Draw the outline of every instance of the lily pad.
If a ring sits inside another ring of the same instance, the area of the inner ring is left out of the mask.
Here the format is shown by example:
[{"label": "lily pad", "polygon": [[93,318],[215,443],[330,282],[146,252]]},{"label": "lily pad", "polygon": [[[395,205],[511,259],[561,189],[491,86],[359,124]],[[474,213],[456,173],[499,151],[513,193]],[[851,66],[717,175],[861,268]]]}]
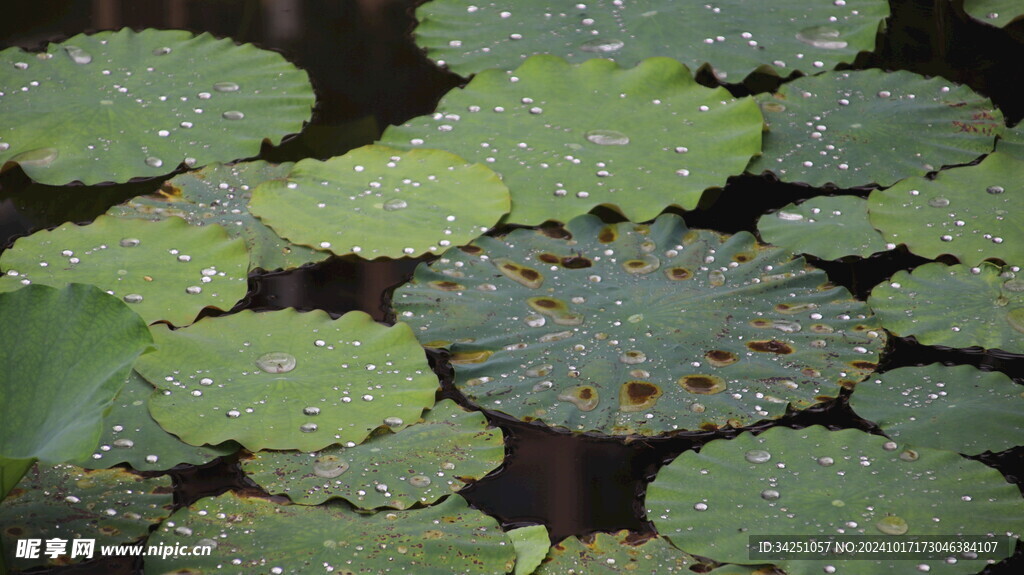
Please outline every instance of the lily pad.
[{"label": "lily pad", "polygon": [[873,191],[868,201],[871,221],[890,242],[906,244],[910,251],[933,260],[943,254],[952,254],[963,263],[976,264],[984,259],[995,258],[1007,262],[1024,262],[1024,186],[1019,175],[1024,173],[1024,158],[1018,159],[1006,153],[997,152],[988,156],[978,165],[942,171],[934,179],[916,178],[905,180],[884,191]]},{"label": "lily pad", "polygon": [[1017,123],[1013,128],[1005,128],[997,142],[997,151],[1001,153],[1006,152],[1015,159],[1024,161],[1024,121]]},{"label": "lily pad", "polygon": [[941,263],[931,263],[920,266],[911,273],[900,271],[893,275],[890,282],[875,287],[869,299],[869,304],[887,330],[898,336],[913,336],[922,344],[961,348],[977,346],[1020,354],[1024,353],[1024,281],[1016,277],[1019,270],[1016,266],[1004,268],[986,262],[974,268],[963,265],[947,266]]},{"label": "lily pad", "polygon": [[531,525],[510,530],[506,532],[513,544],[517,555],[514,575],[529,575],[535,572],[547,554],[551,544],[547,529],[544,525]]},{"label": "lily pad", "polygon": [[[90,471],[71,465],[52,466],[36,464],[0,505],[0,532],[6,540],[4,555],[8,566],[20,571],[34,567],[66,565],[101,556],[101,546],[129,544],[146,536],[150,527],[169,516],[173,507],[173,491],[170,476],[144,478],[122,469]],[[15,540],[41,539],[38,557],[15,558]],[[48,541],[56,539],[64,541],[54,557],[47,555]],[[94,540],[95,546],[90,552],[79,548],[76,539]]]},{"label": "lily pad", "polygon": [[639,575],[692,574],[691,567],[702,565],[698,560],[678,550],[661,537],[638,536],[624,530],[614,534],[596,533],[584,538],[570,537],[553,546],[546,560],[535,573],[539,575],[570,575],[580,573],[597,575],[627,573]]},{"label": "lily pad", "polygon": [[773,213],[761,217],[757,225],[762,238],[769,243],[785,248],[795,253],[806,253],[828,260],[835,260],[850,255],[863,258],[891,248],[869,221],[866,200],[855,196],[814,197],[800,204],[791,204]]},{"label": "lily pad", "polygon": [[250,269],[259,268],[266,270],[297,267],[307,263],[317,262],[329,257],[331,253],[289,243],[278,236],[249,212],[249,199],[253,187],[267,180],[282,178],[289,172],[294,164],[288,163],[278,165],[257,161],[231,165],[213,164],[200,170],[178,175],[166,183],[161,191],[151,196],[140,196],[110,209],[108,214],[124,218],[138,218],[156,221],[176,216],[184,219],[194,227],[215,223],[223,226],[231,237],[244,239],[250,255]]},{"label": "lily pad", "polygon": [[990,25],[997,27],[1004,27],[1024,17],[1024,8],[1018,0],[963,0],[963,7],[967,14],[976,19]]},{"label": "lily pad", "polygon": [[969,365],[948,367],[938,364],[923,367],[905,367],[886,372],[871,382],[860,382],[850,400],[850,406],[861,416],[878,424],[889,437],[901,443],[950,450],[974,456],[987,451],[998,452],[1024,444],[1024,388],[1002,373],[981,371]]},{"label": "lily pad", "polygon": [[90,456],[81,458],[73,463],[91,469],[108,468],[121,463],[127,463],[134,469],[142,471],[156,471],[167,470],[181,463],[200,465],[238,450],[238,445],[230,442],[210,447],[197,447],[186,444],[160,427],[151,417],[147,406],[149,397],[154,391],[152,386],[133,370],[103,421],[103,432],[97,449]]},{"label": "lily pad", "polygon": [[719,78],[738,82],[756,69],[784,76],[794,71],[812,72],[853,61],[858,52],[874,49],[876,35],[889,12],[887,2],[876,0],[850,0],[810,3],[787,0],[772,2],[770,6],[735,0],[724,0],[711,4],[665,0],[639,0],[627,3],[599,0],[584,3],[555,5],[540,0],[495,2],[480,4],[466,0],[436,0],[421,5],[415,13],[419,24],[415,31],[417,43],[426,48],[430,57],[465,77],[491,67],[510,69],[529,55],[542,53],[558,55],[577,62],[593,58],[610,58],[629,66],[647,57],[658,56],[674,57],[694,69],[710,62]]},{"label": "lily pad", "polygon": [[965,86],[953,85],[941,78],[927,78],[905,71],[887,73],[880,70],[834,72],[800,78],[781,87],[777,93],[758,96],[769,131],[765,134],[763,155],[753,161],[747,169],[751,173],[772,172],[783,181],[848,188],[876,185],[885,187],[909,176],[921,176],[949,165],[966,164],[993,150],[996,135],[1002,130],[1002,115],[991,102]]},{"label": "lily pad", "polygon": [[72,282],[92,284],[123,300],[148,323],[164,320],[176,325],[188,325],[204,307],[230,308],[246,294],[248,257],[242,240],[231,240],[222,227],[214,225],[194,228],[178,217],[156,222],[100,216],[93,223],[82,226],[66,223],[52,230],[44,230],[19,239],[0,256],[0,267],[8,277],[2,282],[12,286],[31,283],[59,286]]},{"label": "lily pad", "polygon": [[251,211],[289,241],[343,254],[356,253],[368,259],[381,256],[392,258],[419,255],[466,243],[488,229],[509,211],[509,193],[495,173],[481,164],[469,164],[455,155],[439,150],[400,150],[377,145],[363,147],[324,162],[314,159],[301,160],[285,178],[264,183],[254,190]]},{"label": "lily pad", "polygon": [[791,260],[788,252],[758,244],[749,232],[727,237],[708,231],[688,230],[679,216],[663,215],[650,225],[627,223],[607,225],[592,215],[573,219],[566,228],[569,239],[549,237],[543,230],[517,230],[502,239],[482,237],[463,249],[452,249],[431,265],[419,265],[411,282],[395,291],[394,305],[400,319],[411,324],[425,346],[450,348],[457,388],[483,407],[576,430],[651,435],[674,430],[738,426],[783,415],[788,407],[802,409],[864,378],[874,367],[885,339],[864,303],[854,300],[844,288],[831,286],[823,272],[807,268],[802,259]]},{"label": "lily pad", "polygon": [[492,69],[476,75],[464,88],[453,90],[442,99],[435,114],[416,118],[404,125],[389,127],[381,138],[384,144],[400,148],[425,147],[445,149],[471,161],[484,163],[499,173],[513,195],[509,222],[534,225],[549,220],[565,221],[600,205],[612,206],[635,221],[651,220],[669,204],[694,209],[705,189],[724,186],[728,176],[741,173],[751,157],[760,151],[763,119],[752,98],[734,99],[724,88],[710,89],[697,84],[686,67],[668,58],[651,58],[625,70],[609,60],[591,60],[575,66],[554,56],[534,56],[511,73]]},{"label": "lily pad", "polygon": [[260,313],[245,310],[229,316],[205,319],[185,329],[171,330],[159,325],[152,328],[158,351],[141,359],[134,368],[163,393],[150,396],[150,414],[164,429],[193,445],[216,444],[233,439],[253,452],[260,449],[296,449],[310,452],[337,443],[359,443],[393,417],[403,421],[390,428],[397,431],[418,420],[424,408],[432,407],[438,382],[427,363],[425,355],[406,324],[384,327],[363,312],[353,311],[334,321],[323,311],[300,312],[290,309]]},{"label": "lily pad", "polygon": [[43,286],[29,286],[10,293],[0,293],[0,363],[4,366],[0,379],[0,492],[1,499],[35,459],[51,464],[81,458],[91,453],[99,441],[104,412],[122,387],[133,362],[153,344],[143,321],[123,303],[92,286],[72,284],[60,289]]},{"label": "lily pad", "polygon": [[315,98],[306,73],[286,61],[280,54],[205,34],[197,36],[182,30],[145,30],[138,32],[126,28],[89,35],[81,34],[34,54],[12,47],[0,53],[0,115],[8,119],[0,132],[0,166],[18,165],[36,182],[59,186],[76,180],[87,184],[162,176],[176,170],[180,164],[190,167],[258,155],[263,141],[278,143],[286,135],[300,131],[310,113]]},{"label": "lily pad", "polygon": [[847,554],[818,559],[782,558],[774,563],[790,575],[833,573],[861,575],[916,569],[940,574],[977,573],[990,557],[998,560],[1013,552],[1007,536],[1024,530],[1024,502],[1016,486],[1008,483],[997,470],[949,451],[917,448],[911,453],[886,438],[851,429],[832,432],[818,425],[799,430],[774,427],[757,436],[745,432],[734,439],[711,441],[698,452],[686,452],[662,469],[648,489],[646,503],[648,515],[660,533],[686,552],[735,563],[751,563],[751,536],[812,538],[819,540],[838,535],[876,536],[892,542],[906,541],[915,536],[956,538],[966,536],[999,543],[1001,555],[989,554],[972,560],[952,552],[953,560],[872,558]]},{"label": "lily pad", "polygon": [[[261,451],[242,461],[243,471],[269,493],[286,495],[296,503],[314,505],[336,497],[344,498],[357,507],[367,509],[386,507],[405,509],[417,503],[428,505],[482,477],[499,466],[505,457],[501,430],[487,428],[487,421],[483,413],[466,411],[450,400],[445,400],[428,411],[423,422],[412,425],[396,434],[387,431],[353,447],[332,446],[315,453]],[[387,418],[383,421],[389,428],[404,425],[400,419]]]},{"label": "lily pad", "polygon": [[356,513],[341,505],[318,506],[278,505],[266,500],[227,493],[218,497],[203,499],[190,507],[177,512],[150,538],[149,545],[169,544],[213,546],[210,556],[146,557],[146,574],[160,574],[174,572],[216,572],[219,566],[229,564],[244,572],[295,573],[308,571],[311,565],[321,572],[377,575],[388,572],[405,572],[419,575],[484,574],[503,575],[512,570],[515,559],[513,547],[494,519],[469,507],[461,497],[453,495],[439,505],[414,510],[382,512],[369,516]]}]

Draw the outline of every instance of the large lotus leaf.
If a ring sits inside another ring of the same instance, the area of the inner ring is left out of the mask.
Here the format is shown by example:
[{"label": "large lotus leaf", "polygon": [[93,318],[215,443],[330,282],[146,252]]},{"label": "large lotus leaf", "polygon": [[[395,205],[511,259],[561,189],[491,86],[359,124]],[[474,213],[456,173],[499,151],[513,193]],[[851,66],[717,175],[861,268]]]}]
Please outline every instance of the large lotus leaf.
[{"label": "large lotus leaf", "polygon": [[886,372],[871,382],[860,382],[850,400],[851,407],[861,416],[878,424],[889,437],[902,443],[950,450],[972,455],[988,451],[999,452],[1024,443],[1024,389],[1001,372],[985,372],[968,365],[949,367],[938,364],[922,367],[905,367]]},{"label": "large lotus leaf", "polygon": [[869,222],[866,201],[856,196],[815,197],[799,204],[790,204],[775,212],[761,217],[757,225],[762,239],[770,243],[787,249],[794,253],[807,253],[830,261],[851,255],[863,258],[890,248],[879,233]]},{"label": "large lotus leaf", "polygon": [[137,357],[153,344],[143,321],[123,303],[92,286],[72,284],[60,289],[44,286],[28,286],[13,292],[0,294],[0,365],[4,366],[0,378],[0,499],[35,458],[51,464],[84,457],[91,453],[99,441],[103,415],[118,392]]},{"label": "large lotus leaf", "polygon": [[128,463],[132,468],[142,471],[157,471],[169,469],[181,463],[199,465],[236,451],[239,447],[232,442],[210,447],[198,447],[186,444],[160,427],[149,414],[148,400],[154,389],[133,370],[103,421],[103,430],[98,448],[93,453],[74,462],[80,466],[92,469],[107,468],[122,463]]},{"label": "large lotus leaf", "polygon": [[338,254],[356,253],[368,259],[381,256],[392,258],[418,255],[466,243],[496,223],[509,209],[509,191],[493,171],[480,164],[469,164],[455,155],[439,150],[401,150],[376,145],[363,147],[324,162],[314,159],[301,160],[285,179],[270,181],[255,189],[250,210],[276,231],[293,242],[332,251]]},{"label": "large lotus leaf", "polygon": [[783,250],[762,246],[748,232],[725,238],[713,232],[688,230],[679,216],[662,215],[651,226],[626,223],[607,225],[590,215],[573,219],[566,228],[572,239],[555,239],[538,230],[516,230],[502,240],[484,236],[465,248],[449,250],[439,261],[418,267],[412,282],[396,290],[394,307],[427,346],[450,347],[456,384],[467,397],[487,408],[576,430],[597,430],[613,434],[655,434],[673,430],[746,424],[784,414],[788,405],[801,409],[862,379],[874,369],[884,338],[864,303],[852,299],[845,289],[828,285],[826,276]]},{"label": "large lotus leaf", "polygon": [[171,517],[149,540],[150,545],[169,544],[214,546],[209,556],[148,557],[145,564],[147,574],[219,572],[228,564],[238,573],[298,573],[319,572],[352,574],[411,573],[418,575],[485,574],[502,575],[512,570],[516,556],[513,547],[494,519],[469,507],[461,497],[453,495],[440,504],[422,509],[378,513],[371,516],[356,513],[341,505],[316,506],[278,505],[266,500],[227,493],[218,497],[203,499]]},{"label": "large lotus leaf", "polygon": [[18,240],[0,256],[0,267],[8,277],[2,282],[10,286],[32,283],[59,286],[72,282],[92,284],[123,300],[148,323],[165,320],[177,325],[189,324],[205,306],[229,309],[246,294],[248,257],[243,241],[230,239],[224,229],[216,225],[194,228],[178,217],[156,222],[100,216],[91,224],[82,226],[66,223],[52,230],[44,230]]},{"label": "large lotus leaf", "polygon": [[625,70],[609,60],[595,59],[574,66],[555,56],[535,56],[510,73],[492,69],[478,74],[463,88],[451,91],[442,99],[435,114],[417,118],[404,125],[387,128],[381,141],[389,146],[442,148],[472,161],[481,161],[501,174],[512,195],[511,223],[538,224],[548,220],[566,221],[599,205],[611,205],[635,221],[651,220],[669,204],[694,209],[705,189],[724,186],[728,176],[740,173],[751,157],[760,151],[763,119],[752,98],[733,99],[723,88],[711,89],[698,85],[684,65],[666,58],[652,58]]},{"label": "large lotus leaf", "polygon": [[233,439],[250,450],[277,449],[317,450],[336,443],[361,442],[375,429],[396,418],[403,422],[390,427],[396,431],[419,419],[423,409],[432,406],[438,382],[427,363],[425,355],[407,325],[384,326],[375,323],[369,315],[355,310],[334,321],[325,311],[299,312],[290,309],[260,313],[247,310],[228,316],[204,319],[186,329],[172,330],[156,325],[152,330],[159,350],[142,358],[134,368],[163,393],[151,396],[149,405],[152,416],[163,428],[193,445],[216,444]]},{"label": "large lotus leaf", "polygon": [[975,264],[986,258],[998,258],[1005,262],[1024,262],[1024,184],[1020,183],[1024,170],[1024,158],[1018,159],[1009,154],[998,152],[988,156],[978,165],[942,171],[934,179],[920,178],[907,179],[886,190],[872,192],[868,202],[871,222],[890,242],[906,244],[913,253],[932,259],[944,254],[952,254],[965,264]]},{"label": "large lotus leaf", "polygon": [[970,16],[988,24],[998,27],[1004,27],[1012,22],[1024,17],[1024,6],[1017,0],[963,0],[963,8]]},{"label": "large lotus leaf", "polygon": [[1024,121],[1017,123],[1013,128],[1005,128],[1001,135],[996,147],[998,152],[1006,152],[1016,159],[1024,161]]},{"label": "large lotus leaf", "polygon": [[[105,545],[118,545],[131,543],[147,535],[150,527],[169,516],[173,505],[173,492],[171,478],[167,476],[144,478],[122,469],[89,471],[72,465],[35,465],[0,506],[0,532],[4,539],[4,557],[8,566],[20,570],[41,566],[53,566],[80,562],[88,557],[77,553],[72,557],[75,539],[90,539],[95,541],[94,556],[100,556],[100,548]],[[41,539],[39,558],[15,558],[16,540]],[[45,554],[47,547],[45,541],[51,539],[65,539],[65,549],[54,558]]]},{"label": "large lotus leaf", "polygon": [[941,78],[927,78],[905,71],[887,73],[880,70],[836,72],[801,78],[782,86],[777,93],[758,96],[769,131],[765,134],[763,155],[755,159],[748,168],[751,173],[774,172],[781,180],[819,186],[830,184],[843,188],[877,185],[888,186],[906,177],[924,175],[948,165],[965,164],[993,150],[996,135],[1002,130],[1002,115],[991,102],[965,86],[953,85]]},{"label": "large lotus leaf", "polygon": [[695,1],[641,0],[630,2],[599,0],[583,3],[553,4],[547,0],[509,1],[479,4],[466,0],[437,0],[421,5],[416,14],[419,24],[415,32],[417,43],[426,48],[430,57],[464,76],[494,67],[510,69],[531,54],[546,53],[562,56],[575,62],[597,57],[612,59],[629,66],[647,57],[660,56],[676,58],[694,69],[710,62],[720,78],[738,82],[757,68],[784,76],[795,70],[810,72],[852,61],[859,51],[871,51],[883,19],[889,15],[888,3],[878,0],[845,0],[807,3],[790,0],[751,4],[742,0],[724,0],[710,4]]},{"label": "large lotus leaf", "polygon": [[920,266],[911,273],[900,271],[893,275],[890,282],[874,287],[868,303],[888,331],[900,336],[913,336],[922,344],[962,348],[976,346],[1020,354],[1024,352],[1024,279],[1016,278],[1017,267],[1001,268],[986,262],[979,267],[972,268],[965,265],[947,266],[941,263],[931,263]]},{"label": "large lotus leaf", "polygon": [[[647,492],[646,511],[659,532],[686,552],[735,563],[751,563],[750,536],[795,537],[806,541],[841,535],[886,537],[886,541],[899,541],[914,537],[982,537],[1000,544],[999,553],[1013,553],[1006,536],[1024,530],[1024,500],[1015,485],[1008,483],[997,470],[949,451],[920,448],[906,450],[885,438],[851,429],[832,432],[819,425],[799,430],[774,427],[757,436],[746,432],[731,440],[717,440],[704,445],[699,452],[686,452],[661,470]],[[774,562],[789,575],[832,573],[854,575],[916,570],[942,574],[975,573],[984,568],[986,558],[1002,559],[994,553],[977,559],[875,559],[848,554],[826,559],[781,559]]]},{"label": "large lotus leaf", "polygon": [[[501,430],[487,429],[487,420],[482,413],[465,411],[452,401],[446,399],[427,413],[424,421],[408,427],[398,433],[384,432],[352,447],[332,446],[315,453],[261,451],[242,461],[242,467],[249,477],[270,493],[286,495],[297,503],[315,505],[336,497],[344,498],[359,508],[370,509],[381,507],[408,508],[417,503],[430,504],[497,468],[505,457]],[[387,425],[398,427],[405,422],[390,418],[384,420]]]},{"label": "large lotus leaf", "polygon": [[548,553],[551,544],[547,528],[543,525],[531,525],[514,529],[506,532],[515,549],[517,558],[513,575],[530,575],[536,570]]},{"label": "large lotus leaf", "polygon": [[535,575],[569,575],[581,573],[597,575],[627,573],[638,575],[689,574],[692,567],[701,565],[698,560],[670,545],[663,537],[639,537],[627,531],[621,531],[615,534],[595,533],[582,541],[576,537],[570,537],[552,547],[548,556],[537,571]]},{"label": "large lotus leaf", "polygon": [[197,36],[182,30],[147,30],[136,32],[128,28],[89,35],[80,34],[35,55],[14,47],[0,52],[0,114],[6,120],[0,131],[0,165],[17,164],[35,181],[58,186],[75,180],[87,184],[166,175],[182,164],[190,167],[258,155],[263,141],[279,142],[285,135],[298,132],[309,117],[314,98],[307,74],[286,61],[280,54],[205,34]]},{"label": "large lotus leaf", "polygon": [[175,216],[185,219],[190,225],[199,226],[215,223],[223,226],[230,236],[244,239],[250,255],[250,269],[259,268],[266,270],[297,267],[307,263],[318,262],[328,257],[331,253],[289,243],[278,236],[249,212],[249,200],[252,188],[263,181],[285,177],[294,164],[288,163],[278,165],[257,161],[231,165],[213,164],[199,170],[178,175],[165,184],[163,189],[155,195],[137,197],[110,209],[108,214],[120,217],[160,220]]}]

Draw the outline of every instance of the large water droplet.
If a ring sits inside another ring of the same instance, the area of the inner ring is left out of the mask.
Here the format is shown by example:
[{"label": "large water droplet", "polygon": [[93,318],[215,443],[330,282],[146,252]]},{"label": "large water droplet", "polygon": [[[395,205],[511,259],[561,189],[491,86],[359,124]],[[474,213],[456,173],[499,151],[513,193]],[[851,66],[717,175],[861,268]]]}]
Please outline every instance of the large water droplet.
[{"label": "large water droplet", "polygon": [[780,495],[779,491],[772,489],[766,489],[761,492],[761,498],[765,500],[772,501],[779,499]]},{"label": "large water droplet", "polygon": [[745,453],[744,457],[748,462],[758,464],[765,463],[771,459],[771,455],[769,452],[762,450],[750,450]]},{"label": "large water droplet", "polygon": [[626,145],[630,142],[630,138],[626,135],[620,132],[612,130],[592,130],[585,133],[584,136],[589,142],[600,145]]},{"label": "large water droplet", "polygon": [[825,456],[817,459],[818,464],[826,467],[834,465],[834,458]]},{"label": "large water droplet", "polygon": [[292,371],[296,366],[296,360],[293,355],[283,352],[270,352],[257,359],[256,364],[263,371],[269,373],[284,373]]},{"label": "large water droplet", "polygon": [[147,157],[145,161],[146,164],[151,167],[158,168],[163,165],[163,161],[159,158],[155,157]]},{"label": "large water droplet", "polygon": [[799,41],[817,48],[836,50],[846,48],[848,43],[840,38],[841,33],[836,29],[825,26],[814,26],[802,30],[795,35]]},{"label": "large water droplet", "polygon": [[383,209],[386,211],[395,211],[404,209],[409,206],[405,200],[396,198],[388,201],[383,204]]},{"label": "large water droplet", "polygon": [[901,535],[907,533],[909,529],[907,522],[903,518],[893,515],[888,515],[877,522],[876,527],[880,532],[891,535]]},{"label": "large water droplet", "polygon": [[387,417],[383,419],[384,424],[390,427],[398,427],[403,426],[404,422],[402,418],[391,416],[393,417]]},{"label": "large water droplet", "polygon": [[928,205],[932,207],[946,207],[950,205],[950,200],[944,197],[935,197],[928,200]]},{"label": "large water droplet", "polygon": [[230,110],[222,113],[222,118],[229,120],[239,120],[244,118],[244,113],[240,111],[234,110]]},{"label": "large water droplet", "polygon": [[19,164],[24,167],[49,167],[57,158],[60,152],[55,148],[45,147],[26,151],[12,157],[11,160]]},{"label": "large water droplet", "polygon": [[334,455],[324,455],[319,457],[314,461],[313,468],[313,473],[318,476],[324,478],[333,478],[339,476],[344,473],[349,469],[349,463],[341,459]]},{"label": "large water droplet", "polygon": [[130,304],[139,303],[143,301],[143,296],[139,294],[127,294],[122,298],[125,302]]},{"label": "large water droplet", "polygon": [[233,92],[239,90],[239,84],[232,82],[218,82],[213,85],[213,90],[220,92]]},{"label": "large water droplet", "polygon": [[431,479],[424,475],[414,475],[409,478],[408,482],[414,487],[423,488],[428,487],[431,483]]},{"label": "large water droplet", "polygon": [[603,54],[607,54],[616,52],[620,50],[624,47],[624,42],[617,39],[606,39],[596,38],[587,41],[580,45],[580,49],[585,52]]},{"label": "large water droplet", "polygon": [[65,45],[64,48],[65,52],[72,60],[76,64],[83,65],[91,63],[92,59],[92,55],[77,46]]},{"label": "large water droplet", "polygon": [[318,430],[318,425],[314,423],[305,423],[299,426],[300,431],[304,433],[310,433],[314,432]]},{"label": "large water droplet", "polygon": [[136,238],[124,238],[120,240],[119,245],[122,247],[133,247],[137,246],[142,242]]}]

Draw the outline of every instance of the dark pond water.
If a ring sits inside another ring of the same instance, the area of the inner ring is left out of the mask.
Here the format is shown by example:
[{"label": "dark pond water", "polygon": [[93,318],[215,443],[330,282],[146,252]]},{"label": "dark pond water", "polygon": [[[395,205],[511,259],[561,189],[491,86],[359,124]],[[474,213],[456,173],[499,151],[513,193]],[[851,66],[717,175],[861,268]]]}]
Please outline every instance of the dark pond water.
[{"label": "dark pond water", "polygon": [[[271,161],[294,161],[306,157],[326,158],[373,141],[384,127],[432,111],[439,97],[464,80],[434,67],[411,41],[413,2],[405,0],[216,0],[106,0],[82,1],[32,0],[30,10],[6,9],[0,20],[0,48],[14,45],[32,50],[81,32],[129,27],[181,28],[223,36],[280,51],[310,73],[318,99],[311,128],[277,148],[266,147],[259,157]],[[575,534],[622,529],[651,530],[642,513],[641,500],[646,484],[661,466],[681,452],[734,432],[704,433],[631,442],[551,431],[492,414],[492,422],[506,431],[507,455],[504,468],[462,491],[470,502],[508,524],[544,522],[556,540]],[[893,16],[879,53],[861,58],[855,66],[908,70],[964,83],[993,99],[1012,125],[1024,117],[1024,102],[1018,82],[1024,77],[1024,22],[1004,31],[972,22],[945,0],[891,0]],[[417,261],[390,263],[367,262],[354,258],[334,258],[322,264],[289,272],[258,273],[250,277],[250,293],[240,306],[259,310],[280,308],[323,309],[338,315],[357,308],[387,321],[389,290],[409,277]],[[33,184],[17,169],[0,175],[0,251],[18,237],[68,221],[86,222],[127,198],[158,189],[161,180],[102,187],[50,187]],[[745,200],[712,203],[683,215],[690,226],[729,232],[752,230],[761,213],[822,192],[753,176],[732,179],[722,194]],[[936,362],[971,365],[1002,371],[1024,384],[1024,358],[974,350],[952,350],[918,345],[912,340],[894,338],[880,369]],[[897,251],[854,262],[813,262],[860,298],[899,269],[911,269],[926,260]],[[248,488],[231,459],[203,467],[175,470],[178,505],[228,489]],[[837,402],[784,419],[780,424],[797,427],[815,424],[873,430],[870,424],[854,416],[842,396]],[[1024,448],[977,458],[1001,470],[1010,480],[1024,486]],[[135,572],[136,564],[95,562],[61,572],[88,573]],[[444,382],[441,395],[462,401],[451,385],[450,370],[443,355],[431,358]],[[986,571],[1005,575],[1021,573],[1024,563],[1020,545],[1016,557]],[[747,86],[729,86],[737,96],[774,87],[771,80],[762,79]],[[849,190],[840,192],[866,195],[865,191]]]}]

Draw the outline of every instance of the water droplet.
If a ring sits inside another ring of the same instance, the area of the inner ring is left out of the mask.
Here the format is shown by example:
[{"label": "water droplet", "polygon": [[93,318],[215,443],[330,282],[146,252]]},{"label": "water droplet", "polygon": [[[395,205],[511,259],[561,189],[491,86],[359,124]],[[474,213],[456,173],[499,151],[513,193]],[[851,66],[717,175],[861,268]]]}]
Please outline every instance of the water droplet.
[{"label": "water droplet", "polygon": [[771,455],[768,451],[760,450],[750,450],[745,453],[744,457],[748,462],[758,464],[765,463],[771,459]]},{"label": "water droplet", "polygon": [[240,411],[233,409],[226,412],[226,416],[229,418],[236,418],[240,417],[241,413]]},{"label": "water droplet", "polygon": [[398,427],[403,426],[404,422],[402,418],[391,416],[393,417],[388,417],[384,418],[383,423],[389,427]]},{"label": "water droplet", "polygon": [[902,535],[908,532],[909,527],[906,521],[901,517],[893,515],[887,515],[878,521],[875,525],[879,532],[891,535]]},{"label": "water droplet", "polygon": [[834,459],[831,457],[824,456],[826,457],[821,457],[817,459],[817,463],[822,466],[826,467],[834,465]]},{"label": "water droplet", "polygon": [[646,361],[647,357],[642,351],[636,350],[629,350],[620,355],[620,362],[627,364],[638,364]]},{"label": "water droplet", "polygon": [[232,82],[218,82],[213,85],[213,90],[220,92],[233,92],[239,90],[239,84]]},{"label": "water droplet", "polygon": [[928,205],[932,207],[945,207],[950,205],[950,200],[944,197],[934,197],[927,201]]},{"label": "water droplet", "polygon": [[147,157],[145,161],[146,164],[151,167],[158,168],[163,165],[163,161],[159,158],[155,157]]},{"label": "water droplet", "polygon": [[271,352],[263,355],[256,360],[256,365],[265,372],[273,374],[291,372],[296,366],[296,360],[293,355],[283,352]]},{"label": "water droplet", "polygon": [[708,505],[706,503],[700,502],[702,503],[697,503],[693,506],[694,510],[699,511],[705,511],[708,509]]},{"label": "water droplet", "polygon": [[48,167],[56,160],[59,154],[56,148],[43,147],[45,148],[38,148],[20,153],[9,159],[19,164],[24,167]]},{"label": "water droplet", "polygon": [[154,464],[158,462],[159,460],[159,456],[152,454],[145,456],[145,461],[148,463]]},{"label": "water droplet", "polygon": [[833,50],[839,50],[847,47],[848,43],[840,38],[841,33],[836,29],[824,26],[814,26],[802,30],[795,35],[799,41],[817,48]]},{"label": "water droplet", "polygon": [[388,201],[383,204],[383,209],[386,211],[395,211],[405,209],[408,205],[405,200],[396,198]]},{"label": "water droplet", "polygon": [[624,46],[624,42],[616,39],[606,39],[596,38],[587,41],[580,45],[580,49],[585,52],[604,54],[613,53],[621,50]]},{"label": "water droplet", "polygon": [[374,489],[378,492],[382,493],[386,493],[388,490],[388,485],[386,484],[377,484]]},{"label": "water droplet", "polygon": [[314,406],[310,406],[303,409],[303,413],[308,416],[317,416],[320,412],[320,408]]},{"label": "water droplet", "polygon": [[305,423],[299,426],[299,430],[304,433],[310,433],[314,432],[318,430],[318,425],[314,423]]},{"label": "water droplet", "polygon": [[143,296],[139,294],[126,294],[122,299],[127,303],[132,304],[139,303],[143,301]]},{"label": "water droplet", "polygon": [[804,215],[797,213],[786,212],[781,210],[776,213],[777,218],[782,220],[789,221],[799,221],[804,219]]},{"label": "water droplet", "polygon": [[428,487],[431,483],[431,479],[424,475],[412,475],[408,480],[409,484],[415,487],[422,488]]},{"label": "water droplet", "polygon": [[172,49],[169,47],[161,47],[153,50],[152,54],[157,56],[166,55],[172,52]]},{"label": "water droplet", "polygon": [[117,439],[112,442],[112,446],[120,448],[130,448],[134,446],[134,442],[130,439],[122,438],[121,439]]},{"label": "water droplet", "polygon": [[124,238],[120,240],[119,245],[122,247],[133,247],[137,246],[142,242],[138,239],[134,238]]},{"label": "water droplet", "polygon": [[612,130],[592,130],[585,133],[584,136],[589,142],[600,145],[626,145],[630,142],[630,138],[626,135],[620,132]]},{"label": "water droplet", "polygon": [[244,118],[244,113],[240,111],[234,110],[230,110],[222,113],[222,118],[229,120],[239,120]]},{"label": "water droplet", "polygon": [[989,186],[986,190],[989,194],[1000,194],[1004,192],[1004,188],[1002,186],[994,185],[993,186]]},{"label": "water droplet", "polygon": [[344,473],[349,469],[349,463],[334,455],[323,455],[315,459],[313,466],[313,473],[318,476],[324,478],[333,478],[339,476]]},{"label": "water droplet", "polygon": [[92,55],[77,46],[65,45],[64,48],[65,52],[72,60],[75,64],[82,65],[88,64],[92,62]]},{"label": "water droplet", "polygon": [[779,491],[772,489],[766,489],[761,492],[761,498],[765,500],[772,501],[779,499],[780,495]]}]

